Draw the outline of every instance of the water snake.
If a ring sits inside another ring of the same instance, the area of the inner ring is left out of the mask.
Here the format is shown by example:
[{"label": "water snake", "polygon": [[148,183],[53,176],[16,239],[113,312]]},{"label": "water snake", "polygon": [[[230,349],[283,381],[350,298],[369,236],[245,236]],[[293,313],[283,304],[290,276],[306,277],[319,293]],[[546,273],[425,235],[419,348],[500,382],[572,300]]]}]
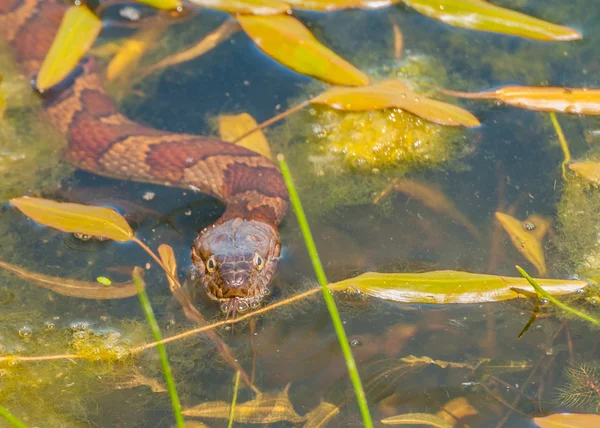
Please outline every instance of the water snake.
[{"label": "water snake", "polygon": [[[192,246],[191,258],[209,297],[220,302],[229,310],[241,310],[258,304],[268,292],[268,285],[276,269],[280,252],[280,244],[278,226],[288,207],[287,191],[279,170],[269,159],[245,148],[208,137],[168,132],[141,125],[120,114],[103,87],[99,69],[93,58],[85,58],[70,78],[43,94],[43,106],[54,126],[65,135],[68,143],[64,157],[71,165],[96,174],[119,179],[160,184],[173,187],[189,188],[215,196],[225,204],[225,212],[213,225],[199,232]],[[35,76],[60,24],[66,6],[50,0],[0,0],[0,37],[8,43],[18,64],[35,85]]]}]

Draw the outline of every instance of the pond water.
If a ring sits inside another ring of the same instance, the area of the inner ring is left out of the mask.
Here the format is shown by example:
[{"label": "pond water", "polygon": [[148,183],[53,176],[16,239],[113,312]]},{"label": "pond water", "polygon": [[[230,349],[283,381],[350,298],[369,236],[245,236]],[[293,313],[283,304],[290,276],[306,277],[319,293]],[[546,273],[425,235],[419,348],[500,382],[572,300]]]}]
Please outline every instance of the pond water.
[{"label": "pond water", "polygon": [[[508,212],[521,221],[535,214],[553,221],[542,243],[549,278],[595,280],[600,268],[593,263],[600,224],[600,195],[577,180],[565,181],[561,173],[562,152],[549,115],[483,102],[444,99],[469,109],[483,124],[472,130],[417,129],[423,150],[380,165],[332,150],[328,145],[347,138],[359,146],[380,137],[386,117],[367,113],[346,116],[310,107],[265,131],[274,153],[285,153],[330,283],[368,272],[420,272],[448,269],[517,277],[516,263],[537,276],[537,268],[526,260],[494,218],[495,211]],[[518,337],[536,309],[536,299],[457,305],[405,304],[337,292],[335,296],[375,421],[406,413],[438,414],[444,408],[459,417],[458,427],[534,427],[532,418],[557,413],[595,413],[600,409],[600,339],[594,327],[545,304],[528,332]],[[129,356],[128,350],[153,341],[137,298],[103,301],[65,297],[0,270],[0,356],[36,357],[84,352],[98,355],[97,362],[65,357],[40,361],[0,361],[0,403],[31,426],[168,427],[175,423],[155,348]],[[65,167],[57,152],[44,148],[61,140],[24,114],[36,108],[10,109],[0,139],[1,203],[0,260],[42,274],[93,281],[99,276],[126,282],[133,266],[144,266],[148,293],[164,337],[195,329],[172,296],[163,272],[135,243],[84,241],[33,223],[8,204],[8,198],[28,194],[59,200],[110,206],[128,215],[138,237],[154,249],[164,242],[174,248],[181,279],[190,273],[189,249],[197,231],[213,223],[224,210],[217,200],[185,190],[110,179]],[[493,3],[582,31],[583,41],[546,43],[449,27],[399,5],[380,10],[296,14],[324,44],[374,77],[402,76],[430,93],[436,86],[475,92],[506,85],[599,86],[600,11],[593,0],[558,1],[504,0]],[[224,418],[185,418],[212,427],[227,426],[227,413],[222,411],[233,398],[235,372],[230,360],[235,360],[264,394],[287,391],[295,412],[303,417],[324,401],[339,409],[326,426],[362,426],[362,421],[337,338],[322,296],[317,293],[250,319],[214,330],[229,349],[230,361],[207,335],[195,334],[170,343],[166,346],[183,409],[210,403]],[[260,122],[322,90],[323,84],[293,72],[263,54],[244,33],[239,32],[207,54],[142,80],[136,73],[110,87],[123,112],[131,119],[167,131],[215,135],[215,116],[247,112]],[[291,209],[280,228],[283,246],[282,257],[266,307],[318,286],[295,215]],[[161,33],[139,69],[203,37],[229,17],[224,13],[203,11]],[[597,159],[600,121],[593,117],[558,115],[574,159]],[[456,211],[432,207],[432,200],[388,188],[396,180],[411,180],[446,196]],[[225,319],[218,307],[200,296],[196,306],[209,323]],[[133,33],[131,29],[107,28],[96,46],[105,46]],[[571,305],[598,315],[597,300],[587,295],[570,299]],[[393,24],[403,31],[402,58],[395,59]],[[255,400],[257,395],[241,381],[236,402]],[[272,426],[305,424],[288,418]],[[281,402],[271,412],[286,412]]]}]

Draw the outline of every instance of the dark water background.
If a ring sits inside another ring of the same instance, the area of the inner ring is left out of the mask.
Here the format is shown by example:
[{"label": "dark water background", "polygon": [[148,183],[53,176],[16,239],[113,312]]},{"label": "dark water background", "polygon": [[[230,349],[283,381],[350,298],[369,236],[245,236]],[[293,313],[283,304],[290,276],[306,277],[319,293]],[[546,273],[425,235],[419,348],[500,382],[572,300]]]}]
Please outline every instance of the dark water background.
[{"label": "dark water background", "polygon": [[[467,422],[470,426],[495,427],[510,411],[501,402],[511,403],[522,415],[511,411],[505,426],[534,427],[529,417],[584,409],[560,407],[555,401],[567,364],[598,360],[598,333],[579,321],[566,321],[553,311],[538,320],[522,339],[516,338],[530,316],[534,304],[524,300],[468,306],[406,305],[338,296],[341,314],[353,347],[374,420],[408,412],[435,413],[452,398],[465,397],[481,414]],[[287,154],[330,282],[368,271],[403,272],[449,269],[514,276],[517,262],[533,271],[502,233],[503,255],[490,271],[490,250],[499,181],[504,182],[507,206],[519,200],[518,219],[534,213],[555,216],[560,193],[562,155],[548,116],[484,102],[463,104],[484,123],[478,130],[466,132],[465,142],[475,145],[472,156],[430,169],[410,170],[410,176],[437,185],[479,229],[484,237],[476,242],[460,225],[401,194],[390,194],[386,211],[365,203],[347,206],[341,201],[325,211],[315,201],[335,194],[336,188],[323,179],[315,186],[301,177],[313,173],[294,158],[306,141],[283,141],[276,128],[267,134],[274,149]],[[431,55],[445,71],[451,88],[482,90],[506,84],[570,86],[598,86],[599,14],[595,0],[559,1],[507,0],[496,3],[581,30],[585,40],[567,43],[544,43],[447,27],[398,5],[376,12],[348,11],[327,14],[297,13],[322,42],[364,70],[390,62],[393,54],[390,15],[399,23],[404,35],[405,55]],[[121,103],[129,118],[169,131],[205,134],[215,131],[207,118],[223,113],[249,112],[260,122],[277,113],[277,105],[286,106],[290,99],[302,97],[311,79],[289,71],[261,53],[244,34],[240,33],[199,59],[171,69],[149,82],[137,84],[145,96],[130,95]],[[247,322],[220,332],[242,366],[249,371],[256,364],[256,385],[263,391],[282,390],[291,381],[290,397],[297,412],[303,415],[324,400],[341,406],[341,413],[328,426],[361,426],[361,421],[332,326],[322,298],[315,298],[259,317],[253,331]],[[166,393],[153,393],[146,387],[114,389],[117,380],[136,369],[147,376],[162,380],[154,350],[129,363],[109,365],[81,362],[42,362],[1,371],[0,400],[35,426],[171,426],[170,403]],[[63,297],[2,274],[2,290],[15,296],[0,307],[1,339],[6,349],[20,348],[25,355],[69,352],[57,345],[84,321],[95,333],[144,331],[144,318],[136,298],[107,302],[85,301]],[[189,248],[196,231],[212,223],[224,209],[217,201],[187,191],[112,180],[76,171],[55,191],[45,196],[114,206],[131,212],[133,204],[170,217],[177,229],[152,217],[140,219],[135,234],[154,248],[165,242],[174,247],[182,276],[189,269]],[[2,259],[42,273],[92,280],[100,275],[123,281],[126,277],[106,271],[109,266],[145,265],[151,260],[134,244],[83,242],[33,224],[5,205],[0,220],[5,238]],[[206,401],[231,400],[233,371],[224,363],[209,340],[197,336],[167,346],[184,409]],[[288,215],[281,228],[284,252],[271,301],[276,301],[315,286],[314,275],[293,213]],[[172,301],[162,273],[153,262],[146,278],[149,295],[165,336],[193,327]],[[429,366],[416,369],[402,368],[397,359],[412,355],[468,364],[482,358],[528,366],[520,369],[495,368],[487,372]],[[600,126],[597,119],[559,116],[575,158],[585,155],[596,141],[585,136]],[[193,40],[225,20],[226,14],[206,12],[170,31],[170,37]],[[549,269],[553,277],[564,278],[575,273],[567,254],[557,252],[551,240],[546,245]],[[209,320],[223,319],[217,307],[202,304],[201,311]],[[535,367],[522,398],[497,379],[519,389]],[[15,386],[16,375],[32,379],[32,385]],[[210,426],[227,426],[223,420],[203,420]],[[252,398],[248,390],[241,390],[238,402]],[[148,191],[157,194],[151,202],[141,198]],[[124,31],[116,30],[105,34],[106,41]],[[32,332],[31,337],[19,337],[24,326]],[[57,327],[48,332],[48,321]]]}]

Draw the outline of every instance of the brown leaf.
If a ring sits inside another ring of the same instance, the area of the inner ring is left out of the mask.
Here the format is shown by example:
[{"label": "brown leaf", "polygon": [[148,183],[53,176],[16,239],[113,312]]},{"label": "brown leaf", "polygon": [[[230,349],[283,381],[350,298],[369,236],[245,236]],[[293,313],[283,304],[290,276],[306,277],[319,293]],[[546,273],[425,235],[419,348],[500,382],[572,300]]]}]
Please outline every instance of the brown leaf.
[{"label": "brown leaf", "polygon": [[540,276],[545,276],[547,272],[542,241],[549,228],[550,224],[549,220],[543,217],[535,215],[529,217],[523,222],[507,214],[496,212],[495,216],[507,233],[516,249],[531,263],[535,266]]},{"label": "brown leaf", "polygon": [[544,417],[533,418],[534,422],[541,428],[591,428],[600,426],[600,415],[596,414],[581,414],[563,413],[561,414],[555,414]]},{"label": "brown leaf", "polygon": [[158,248],[159,255],[162,262],[168,270],[167,274],[167,278],[171,291],[173,292],[180,287],[174,280],[177,275],[177,268],[176,259],[172,247],[166,244],[161,244]]},{"label": "brown leaf", "polygon": [[238,115],[221,115],[218,117],[219,127],[219,135],[222,140],[230,142],[235,141],[235,144],[245,147],[266,157],[273,160],[273,157],[270,146],[263,132],[259,130],[239,140],[238,139],[249,131],[255,129],[258,125],[254,118],[249,113],[242,113]]},{"label": "brown leaf", "polygon": [[285,15],[265,16],[247,16],[241,15],[236,18],[243,29],[259,48],[274,59],[299,73],[305,74],[333,84],[351,86],[365,85],[369,83],[369,79],[367,75],[320,43],[308,29],[299,21],[293,17]]},{"label": "brown leaf", "polygon": [[106,238],[121,242],[128,242],[134,237],[134,233],[127,222],[121,215],[111,208],[84,205],[72,203],[63,203],[41,198],[25,197],[11,199],[10,203],[33,220],[41,224],[69,233],[79,233],[92,236]]},{"label": "brown leaf", "polygon": [[464,418],[471,416],[475,416],[479,414],[479,413],[469,402],[465,397],[458,397],[460,398],[453,399],[446,403],[442,408],[436,415],[454,426],[459,421]]},{"label": "brown leaf", "polygon": [[476,99],[494,99],[509,105],[526,109],[537,111],[554,112],[587,115],[600,115],[600,89],[548,87],[509,86],[490,92],[469,93],[446,90],[442,90],[443,93],[461,98]]},{"label": "brown leaf", "polygon": [[334,87],[313,98],[309,102],[324,104],[336,109],[346,111],[361,111],[376,110],[388,108],[400,108],[425,119],[442,125],[475,127],[480,125],[478,119],[467,111],[457,106],[428,98],[415,92],[400,80],[390,79],[371,85],[354,88]]},{"label": "brown leaf", "polygon": [[0,267],[18,276],[23,279],[30,281],[36,285],[53,291],[62,295],[76,298],[105,300],[112,299],[120,299],[130,297],[137,295],[137,290],[133,282],[115,283],[114,281],[108,288],[97,282],[90,282],[61,277],[57,277],[29,271],[20,267],[1,261],[0,262]]},{"label": "brown leaf", "polygon": [[452,428],[453,426],[444,420],[434,415],[423,413],[410,413],[406,414],[394,416],[381,420],[382,423],[388,425],[427,425],[439,428]]},{"label": "brown leaf", "polygon": [[306,421],[302,428],[323,428],[336,416],[341,412],[338,407],[330,403],[322,401],[319,405],[304,416]]},{"label": "brown leaf", "polygon": [[[304,418],[298,415],[295,411],[288,397],[289,384],[283,391],[279,392],[259,393],[254,400],[236,404],[234,411],[233,421],[240,423],[247,423],[266,424],[284,421],[295,423],[304,422]],[[203,403],[182,412],[185,416],[208,418],[229,419],[230,415],[230,403],[221,401]]]},{"label": "brown leaf", "polygon": [[600,162],[585,161],[583,162],[577,162],[569,164],[569,168],[575,172],[582,177],[588,180],[596,185],[600,185]]}]

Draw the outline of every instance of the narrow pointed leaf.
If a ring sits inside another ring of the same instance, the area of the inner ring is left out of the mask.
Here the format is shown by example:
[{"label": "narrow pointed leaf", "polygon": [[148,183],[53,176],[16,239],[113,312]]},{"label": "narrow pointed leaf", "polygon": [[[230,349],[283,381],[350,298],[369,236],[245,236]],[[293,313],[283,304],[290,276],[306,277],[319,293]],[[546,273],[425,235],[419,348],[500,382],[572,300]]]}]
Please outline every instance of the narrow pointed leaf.
[{"label": "narrow pointed leaf", "polygon": [[581,414],[564,413],[560,414],[555,414],[548,416],[535,418],[533,419],[539,428],[588,428],[600,426],[600,415],[596,414]]},{"label": "narrow pointed leaf", "polygon": [[[255,129],[258,125],[254,118],[249,113],[242,113],[238,115],[221,115],[218,117],[220,138],[225,141],[233,141],[245,134],[249,131]],[[273,160],[273,158],[270,146],[263,132],[260,130],[252,133],[246,137],[236,142],[235,144],[245,147],[266,157]]]},{"label": "narrow pointed leaf", "polygon": [[174,10],[182,8],[182,2],[179,0],[135,0],[141,3],[146,4],[154,8],[162,10]]},{"label": "narrow pointed leaf", "polygon": [[424,413],[410,413],[408,414],[398,415],[381,420],[382,423],[388,425],[426,425],[435,427],[440,428],[451,428],[454,426],[437,416]]},{"label": "narrow pointed leaf", "polygon": [[158,249],[159,256],[162,262],[168,271],[167,275],[167,279],[169,283],[170,288],[172,291],[179,287],[177,283],[173,280],[177,277],[177,265],[175,255],[172,247],[166,244],[161,244]]},{"label": "narrow pointed leaf", "polygon": [[554,24],[514,11],[500,7],[483,0],[402,0],[406,5],[419,12],[429,17],[453,26],[475,30],[499,33],[518,36],[543,41],[567,41],[580,39],[581,35],[576,31],[567,27]]},{"label": "narrow pointed leaf", "polygon": [[333,84],[349,86],[357,86],[369,84],[369,77],[351,64],[320,43],[313,35],[301,22],[290,16],[282,15],[267,17],[255,16],[237,16],[238,21],[246,33],[256,44],[265,53],[286,66],[296,71]]},{"label": "narrow pointed leaf", "polygon": [[102,28],[102,21],[85,6],[71,6],[64,15],[61,24],[50,49],[43,62],[36,80],[37,89],[43,91],[62,81],[76,67],[80,60],[88,51],[96,39]]},{"label": "narrow pointed leaf", "polygon": [[277,0],[190,0],[191,3],[204,8],[219,10],[235,14],[262,15],[276,15],[285,13],[291,10],[291,6],[285,2]]},{"label": "narrow pointed leaf", "polygon": [[547,87],[508,86],[489,92],[470,93],[442,90],[446,94],[469,99],[492,99],[500,101],[508,105],[530,110],[587,115],[600,115],[600,89]]},{"label": "narrow pointed leaf", "polygon": [[340,409],[333,404],[326,402],[321,402],[319,405],[304,416],[306,420],[305,425],[304,423],[303,428],[322,428],[326,427],[331,420],[340,413]]},{"label": "narrow pointed leaf", "polygon": [[[533,288],[526,279],[519,277],[498,276],[457,271],[446,270],[421,273],[382,273],[370,272],[329,285],[332,289],[341,291],[345,290],[362,292],[370,296],[381,299],[405,303],[438,304],[465,304],[494,302],[513,299],[520,296],[514,289],[525,290],[534,292]],[[575,292],[586,287],[587,283],[582,281],[566,280],[538,279],[539,283],[550,293],[554,295],[560,295]]]},{"label": "narrow pointed leaf", "polygon": [[467,111],[457,106],[430,99],[413,91],[405,84],[399,80],[387,80],[376,84],[354,88],[344,87],[334,87],[311,99],[311,103],[324,104],[336,109],[347,111],[358,111],[375,110],[389,108],[400,108],[432,122],[449,126],[461,126],[474,127],[480,125],[478,119]]},{"label": "narrow pointed leaf", "polygon": [[69,233],[80,233],[93,236],[106,238],[121,242],[129,241],[134,237],[134,233],[127,222],[121,215],[111,208],[91,206],[71,203],[62,203],[40,198],[28,197],[21,197],[15,199],[11,199],[10,203],[31,219],[41,224]]},{"label": "narrow pointed leaf", "polygon": [[126,40],[118,50],[107,66],[106,77],[108,81],[112,81],[118,78],[127,78],[130,73],[134,72],[140,61],[150,46],[152,46],[161,35],[166,27],[166,22],[161,25],[155,25],[143,28],[134,35]]},{"label": "narrow pointed leaf", "polygon": [[549,228],[549,224],[542,218],[538,216],[534,217],[530,217],[523,222],[507,214],[496,212],[495,216],[509,236],[516,249],[531,263],[536,267],[539,275],[546,276],[547,270],[542,243],[542,239]]},{"label": "narrow pointed leaf", "polygon": [[328,12],[339,10],[359,8],[362,9],[378,9],[388,7],[393,4],[398,3],[403,0],[288,0],[288,3],[292,5],[295,9],[300,9],[317,11]]},{"label": "narrow pointed leaf", "polygon": [[0,268],[4,269],[23,279],[30,281],[36,285],[53,291],[59,294],[66,296],[85,299],[96,299],[100,300],[119,299],[130,297],[137,295],[137,288],[133,282],[113,283],[108,288],[97,282],[89,282],[68,278],[52,276],[30,271],[15,265],[0,261]]},{"label": "narrow pointed leaf", "polygon": [[568,167],[582,177],[597,185],[600,185],[600,162],[584,161],[586,162],[578,162],[570,164]]}]

